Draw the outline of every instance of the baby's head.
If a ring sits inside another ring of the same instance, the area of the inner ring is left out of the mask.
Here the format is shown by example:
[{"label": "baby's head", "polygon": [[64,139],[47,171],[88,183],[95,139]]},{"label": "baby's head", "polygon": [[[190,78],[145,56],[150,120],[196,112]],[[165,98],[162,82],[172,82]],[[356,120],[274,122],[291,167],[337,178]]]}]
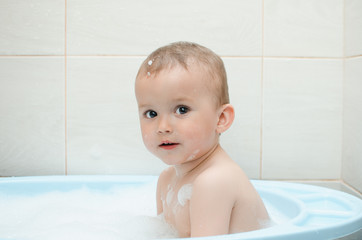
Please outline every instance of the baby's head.
[{"label": "baby's head", "polygon": [[136,78],[135,90],[140,117],[140,123],[143,140],[148,150],[170,165],[179,165],[190,161],[199,160],[208,155],[219,144],[219,135],[229,128],[234,118],[234,109],[229,103],[228,90],[225,70],[222,60],[214,53],[208,49],[194,43],[178,42],[158,49],[149,56],[142,64]]},{"label": "baby's head", "polygon": [[136,80],[145,77],[154,77],[163,70],[171,70],[176,67],[181,67],[188,71],[192,70],[197,71],[201,71],[207,75],[206,82],[204,83],[205,87],[209,90],[215,102],[217,107],[229,103],[229,99],[227,77],[224,65],[222,59],[211,50],[198,44],[189,42],[178,42],[167,45],[156,50],[148,56],[146,60],[142,64],[137,75]]}]

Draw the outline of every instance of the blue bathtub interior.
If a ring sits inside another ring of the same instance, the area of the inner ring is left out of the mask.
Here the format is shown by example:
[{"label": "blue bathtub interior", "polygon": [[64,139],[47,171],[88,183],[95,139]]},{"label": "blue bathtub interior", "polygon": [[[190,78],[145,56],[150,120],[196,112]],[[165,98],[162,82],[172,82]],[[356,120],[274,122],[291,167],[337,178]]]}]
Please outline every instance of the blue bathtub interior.
[{"label": "blue bathtub interior", "polygon": [[[263,239],[274,240],[286,239],[290,240],[321,239],[337,239],[362,229],[362,200],[349,194],[343,192],[321,187],[303,184],[273,181],[253,180],[253,184],[261,196],[272,218],[277,215],[278,222],[271,227],[255,231],[203,238],[197,239],[230,240]],[[12,195],[34,195],[54,191],[70,191],[86,187],[92,190],[99,191],[108,191],[115,187],[120,187],[131,188],[157,181],[157,176],[124,176],[54,176],[26,177],[0,178],[0,193]]]}]

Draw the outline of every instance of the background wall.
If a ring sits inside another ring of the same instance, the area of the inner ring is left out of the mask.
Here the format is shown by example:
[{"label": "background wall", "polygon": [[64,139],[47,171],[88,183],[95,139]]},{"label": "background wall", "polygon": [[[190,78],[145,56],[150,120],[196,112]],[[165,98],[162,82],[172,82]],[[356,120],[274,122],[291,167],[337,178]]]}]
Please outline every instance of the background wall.
[{"label": "background wall", "polygon": [[348,183],[354,186],[362,193],[362,96],[361,92],[362,88],[362,14],[362,1],[356,0],[347,0],[345,6],[345,62],[344,83],[343,128],[343,148],[342,171],[342,179]]},{"label": "background wall", "polygon": [[139,65],[148,54],[160,46],[180,40],[197,42],[208,47],[220,55],[225,62],[228,74],[231,100],[236,109],[236,118],[233,126],[222,138],[222,145],[253,179],[342,179],[362,192],[362,101],[361,97],[362,55],[362,3],[358,0],[190,0],[183,1],[163,0],[32,0],[0,0],[0,121],[0,176],[67,174],[158,174],[165,166],[145,149],[141,139],[133,84]]}]

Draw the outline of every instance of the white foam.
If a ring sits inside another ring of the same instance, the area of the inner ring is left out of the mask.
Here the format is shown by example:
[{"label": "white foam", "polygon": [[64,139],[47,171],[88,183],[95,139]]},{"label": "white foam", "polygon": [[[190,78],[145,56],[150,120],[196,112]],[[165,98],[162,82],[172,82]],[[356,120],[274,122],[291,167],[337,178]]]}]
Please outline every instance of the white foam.
[{"label": "white foam", "polygon": [[178,192],[178,201],[181,206],[183,206],[185,205],[187,201],[191,199],[192,191],[192,184],[186,184],[182,186]]},{"label": "white foam", "polygon": [[67,192],[51,192],[39,195],[32,196],[0,195],[0,238],[21,239],[35,239],[39,240],[46,239],[65,239],[69,240],[76,239],[105,239],[109,240],[118,239],[141,239],[170,238],[177,237],[175,230],[170,227],[164,220],[162,216],[156,216],[155,189],[155,184],[131,189],[114,189],[109,192],[101,192],[84,188],[84,189]]},{"label": "white foam", "polygon": [[[0,194],[0,238],[32,240],[65,240],[81,239],[94,240],[105,239],[109,240],[148,239],[177,238],[177,232],[166,223],[162,215],[157,216],[156,205],[156,182],[150,184],[139,187],[127,188],[115,188],[105,192],[98,191],[85,188],[68,192],[51,192],[39,195],[29,196],[10,195]],[[261,223],[264,228],[290,220],[264,198],[264,202],[272,221]],[[192,184],[186,184],[176,193],[179,205],[175,206],[174,211],[178,211],[180,206],[184,206],[191,196],[192,192]],[[174,192],[170,187],[173,197],[176,197]]]},{"label": "white foam", "polygon": [[200,150],[198,149],[196,150],[188,157],[187,161],[193,160],[196,156],[198,152],[199,153]]},{"label": "white foam", "polygon": [[170,206],[172,202],[174,197],[174,193],[173,188],[169,188],[166,196],[166,200],[167,206]]}]

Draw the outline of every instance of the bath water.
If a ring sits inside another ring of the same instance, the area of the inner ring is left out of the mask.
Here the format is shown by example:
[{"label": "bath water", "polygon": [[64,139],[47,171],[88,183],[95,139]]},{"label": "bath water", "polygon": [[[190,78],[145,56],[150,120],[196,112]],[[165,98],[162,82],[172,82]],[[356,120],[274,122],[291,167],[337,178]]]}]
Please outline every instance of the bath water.
[{"label": "bath water", "polygon": [[[20,240],[35,239],[39,240],[76,239],[105,239],[109,240],[118,239],[148,239],[177,238],[176,231],[165,222],[162,216],[156,216],[156,194],[157,176],[133,176],[80,176],[64,177],[60,176],[42,177],[7,178],[0,180],[0,239],[15,239]],[[359,230],[362,222],[362,204],[361,200],[348,194],[328,189],[308,185],[258,180],[252,182],[260,194],[272,221],[262,223],[266,229],[228,236],[224,235],[219,238],[229,239],[233,236],[237,238],[254,239],[260,238],[277,239],[335,239]],[[186,185],[176,193],[171,191],[182,206],[190,197],[192,190],[192,185]]]},{"label": "bath water", "polygon": [[171,238],[177,237],[176,233],[164,220],[161,216],[156,216],[156,204],[155,195],[156,183],[152,183],[144,186],[128,188],[114,188],[106,192],[86,188],[65,192],[55,191],[31,196],[23,195],[5,195],[0,193],[0,238],[13,239],[35,239],[40,240],[47,239],[58,240],[86,239],[90,240],[95,239],[119,240],[128,239],[138,239]]},{"label": "bath water", "polygon": [[[163,216],[157,216],[156,205],[156,189],[157,181],[151,183],[126,187],[122,186],[112,188],[104,191],[86,187],[70,191],[54,191],[35,194],[6,194],[0,193],[0,238],[10,239],[37,240],[63,240],[84,239],[91,240],[96,239],[119,240],[138,239],[136,240],[149,239],[177,238],[177,232],[165,222]],[[278,224],[290,220],[266,201],[265,205],[274,223]],[[190,196],[192,187],[187,185],[178,194],[178,198],[183,204]],[[266,222],[265,227],[272,226],[271,222]]]}]

